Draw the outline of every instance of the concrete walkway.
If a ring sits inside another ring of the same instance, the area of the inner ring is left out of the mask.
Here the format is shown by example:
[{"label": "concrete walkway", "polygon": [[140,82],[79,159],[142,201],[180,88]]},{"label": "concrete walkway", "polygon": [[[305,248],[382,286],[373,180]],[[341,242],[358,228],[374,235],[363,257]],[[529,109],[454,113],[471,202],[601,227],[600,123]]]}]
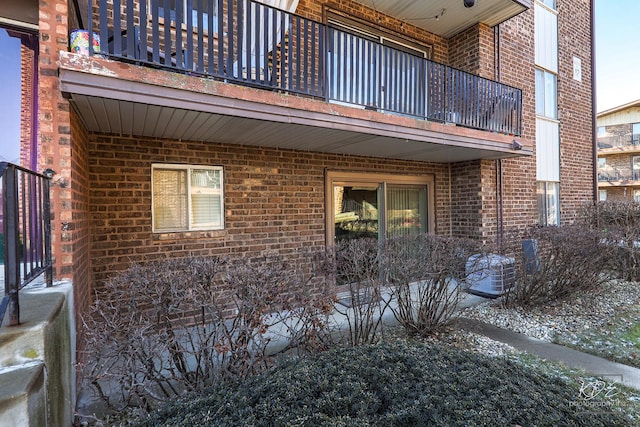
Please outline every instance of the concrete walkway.
[{"label": "concrete walkway", "polygon": [[611,361],[556,344],[526,336],[526,335],[497,327],[484,322],[465,318],[458,318],[458,325],[464,330],[480,334],[497,341],[505,343],[519,350],[535,355],[544,359],[561,362],[568,367],[582,369],[597,376],[601,376],[605,379],[617,382],[640,391],[640,369]]}]

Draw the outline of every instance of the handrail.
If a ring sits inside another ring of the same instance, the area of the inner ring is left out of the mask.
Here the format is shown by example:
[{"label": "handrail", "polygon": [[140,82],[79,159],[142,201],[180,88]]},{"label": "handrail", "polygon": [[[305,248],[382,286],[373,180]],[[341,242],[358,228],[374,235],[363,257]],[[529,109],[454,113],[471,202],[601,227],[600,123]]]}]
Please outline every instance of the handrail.
[{"label": "handrail", "polygon": [[[169,0],[97,0],[97,8],[89,1],[89,24],[89,54],[160,68],[271,90],[277,90],[387,112],[507,134],[520,135],[522,131],[522,90],[444,65],[252,0],[184,0],[175,2],[183,6],[171,10]],[[100,50],[93,51],[93,31],[100,35]]]},{"label": "handrail", "polygon": [[44,273],[47,287],[52,286],[52,267],[49,188],[52,173],[40,174],[7,162],[0,162],[1,189],[0,196],[2,200],[1,220],[4,275],[5,295],[0,303],[0,327],[8,308],[10,325],[20,324],[19,290]]},{"label": "handrail", "polygon": [[621,182],[636,181],[640,180],[640,170],[635,168],[623,167],[613,167],[608,165],[603,167],[601,166],[597,168],[598,182]]},{"label": "handrail", "polygon": [[640,134],[626,133],[628,134],[599,137],[597,139],[597,145],[598,149],[612,149],[630,147],[636,147],[636,149],[640,149]]}]

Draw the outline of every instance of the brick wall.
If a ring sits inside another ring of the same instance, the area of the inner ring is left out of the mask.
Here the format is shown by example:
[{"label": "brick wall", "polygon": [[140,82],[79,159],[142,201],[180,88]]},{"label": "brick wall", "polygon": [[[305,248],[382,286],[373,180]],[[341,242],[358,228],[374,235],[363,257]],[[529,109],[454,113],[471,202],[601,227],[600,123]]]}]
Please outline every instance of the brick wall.
[{"label": "brick wall", "polygon": [[[48,163],[60,173],[61,185],[56,187],[58,210],[55,227],[59,271],[66,275],[77,274],[71,261],[85,237],[77,233],[60,233],[61,227],[81,225],[87,218],[83,211],[86,164],[68,164],[68,145],[81,144],[87,137],[90,166],[91,246],[93,277],[101,281],[114,269],[124,268],[132,262],[193,253],[236,253],[269,249],[284,251],[302,245],[322,245],[324,241],[324,168],[355,169],[371,172],[409,171],[435,174],[437,232],[488,238],[497,232],[498,214],[502,212],[504,228],[522,227],[536,222],[535,156],[497,161],[478,161],[449,165],[411,163],[210,144],[89,135],[73,130],[70,141],[67,101],[48,95],[52,108],[43,109],[42,118],[46,126],[55,119],[63,127],[49,128],[42,135]],[[434,59],[523,89],[523,134],[519,139],[530,144],[535,141],[534,28],[534,10],[527,11],[493,29],[481,24],[471,27],[448,41],[351,1],[323,1],[301,0],[296,13],[320,21],[324,20],[324,8],[328,6],[376,23],[384,29],[433,46]],[[588,173],[592,160],[590,145],[590,84],[588,42],[576,39],[578,33],[588,37],[588,6],[584,0],[575,4],[560,0],[561,77],[559,83],[560,97],[562,168],[561,205],[563,220],[574,216],[583,202],[590,199],[593,188]],[[225,165],[227,230],[220,232],[155,235],[151,233],[150,166],[152,162],[203,164]],[[579,83],[571,80],[572,55],[583,59],[583,81]],[[59,37],[46,39],[47,67],[55,62],[52,47],[61,47]],[[45,91],[57,83],[49,78],[40,90]],[[502,183],[503,193],[497,194],[497,183]],[[47,68],[44,78],[54,74]]]},{"label": "brick wall", "polygon": [[631,170],[632,166],[632,159],[635,155],[640,156],[640,153],[633,154],[625,153],[620,153],[618,154],[610,154],[606,156],[606,162],[608,166],[611,166],[617,169],[626,169],[627,171]]},{"label": "brick wall", "polygon": [[69,221],[71,217],[70,205],[64,201],[70,199],[71,190],[69,181],[70,171],[68,166],[71,153],[69,146],[69,119],[67,103],[58,89],[57,69],[58,51],[67,49],[67,1],[58,0],[41,4],[39,11],[40,42],[38,112],[40,147],[40,159],[41,169],[50,168],[57,172],[51,194],[52,212],[52,241],[55,271],[54,278],[70,277],[72,265],[72,252],[62,240],[61,227],[63,221]]},{"label": "brick wall", "polygon": [[623,187],[604,187],[599,189],[607,191],[607,201],[620,202],[629,202],[634,200],[634,190],[640,189],[640,187]]},{"label": "brick wall", "polygon": [[633,131],[632,123],[624,123],[624,124],[605,126],[606,136],[621,136],[619,137],[631,135]]},{"label": "brick wall", "polygon": [[[535,224],[537,220],[536,189],[536,169],[535,156],[496,161],[479,161],[453,165],[453,182],[458,199],[452,202],[453,222],[457,231],[491,242],[498,230],[500,217],[504,231],[516,229]],[[469,28],[449,40],[449,65],[523,89],[523,134],[515,139],[535,146],[535,114],[534,47],[533,33],[534,19],[533,11],[527,11],[493,29],[481,24]],[[502,188],[502,192],[498,194],[498,182]]]},{"label": "brick wall", "polygon": [[[440,188],[448,188],[446,165],[364,158],[220,144],[90,135],[89,147],[91,231],[91,258],[94,281],[99,284],[115,271],[127,268],[131,263],[191,255],[227,254],[254,254],[264,251],[290,253],[301,247],[325,247],[325,170],[359,171],[372,173],[433,174]],[[224,166],[225,230],[218,231],[152,234],[151,203],[151,163],[169,163]],[[447,218],[448,192],[439,192],[436,216]]]},{"label": "brick wall", "polygon": [[[560,124],[561,174],[561,223],[569,223],[574,220],[585,204],[593,200],[594,190],[592,177],[594,160],[593,155],[591,120],[593,116],[591,91],[589,2],[585,0],[576,2],[558,0],[559,22],[559,47],[558,105]],[[531,9],[500,25],[495,37],[500,45],[496,80],[521,88],[523,92],[523,140],[535,141],[534,25],[534,11]],[[536,164],[535,157],[502,160],[504,190],[503,205],[505,229],[516,228],[535,223],[537,219],[537,205],[535,196]],[[582,82],[573,81],[573,56],[582,59]]]},{"label": "brick wall", "polygon": [[[72,275],[74,286],[74,301],[76,309],[77,325],[81,325],[80,318],[91,302],[93,294],[90,267],[90,229],[89,206],[89,190],[90,186],[88,160],[88,143],[89,137],[76,112],[71,110],[70,114],[71,122],[71,131],[70,142],[73,155],[70,160],[70,181],[73,186],[73,190],[70,201],[72,214],[71,221],[62,225],[61,233],[62,241],[68,242],[67,248],[71,249],[73,254]],[[82,348],[82,343],[78,343],[78,348]]]},{"label": "brick wall", "polygon": [[[39,9],[39,23],[40,37],[39,41],[38,88],[39,170],[50,168],[56,172],[52,182],[51,198],[52,218],[52,247],[54,258],[54,278],[58,280],[65,278],[72,279],[81,309],[83,301],[87,299],[90,287],[89,278],[89,264],[87,208],[87,173],[86,136],[77,120],[72,123],[68,102],[59,90],[58,73],[57,67],[59,52],[68,50],[68,26],[69,6],[67,0],[53,0],[48,2],[41,2]],[[80,139],[72,137],[72,128],[76,135],[81,135]]]},{"label": "brick wall", "polygon": [[454,236],[459,237],[466,237],[481,238],[480,231],[480,227],[482,223],[482,193],[480,161],[471,161],[451,164],[451,231]]},{"label": "brick wall", "polygon": [[34,111],[33,98],[34,91],[33,84],[35,52],[23,44],[20,49],[21,59],[21,91],[20,132],[20,165],[30,169],[32,162],[32,155],[37,155],[33,151],[32,147],[33,123],[33,115]]},{"label": "brick wall", "polygon": [[[558,52],[559,62],[558,95],[559,117],[561,121],[560,130],[561,172],[561,218],[564,223],[571,222],[579,213],[586,202],[592,201],[594,196],[593,175],[594,166],[592,117],[596,114],[592,107],[591,85],[592,87],[590,36],[590,0],[560,0],[558,4],[559,22]],[[582,81],[573,80],[573,57],[579,58],[582,63]]]},{"label": "brick wall", "polygon": [[[633,172],[633,156],[640,156],[640,152],[632,153],[631,152],[610,154],[599,153],[599,157],[605,157],[607,165],[623,173],[629,174]],[[602,141],[606,143],[611,142],[629,144],[633,126],[630,122],[624,124],[606,126],[606,132],[607,136]],[[611,187],[606,186],[599,189],[607,189],[607,201],[630,201],[634,199],[634,189],[640,189],[640,186],[634,187],[631,186]],[[612,141],[608,139],[611,137],[622,139]]]},{"label": "brick wall", "polygon": [[480,24],[470,27],[448,40],[448,65],[461,70],[478,75],[485,78],[495,79],[495,46],[493,29],[483,24]]},{"label": "brick wall", "polygon": [[[523,141],[529,141],[535,152],[535,140],[536,134],[535,113],[534,28],[534,10],[529,10],[506,22],[501,24],[495,33],[499,47],[499,54],[496,59],[497,63],[497,78],[502,82],[522,89],[523,105],[523,131],[522,136],[516,139]],[[506,233],[512,229],[517,229],[537,223],[536,178],[536,161],[535,156],[502,160],[502,167],[503,175],[501,180],[503,187],[503,226]]]}]

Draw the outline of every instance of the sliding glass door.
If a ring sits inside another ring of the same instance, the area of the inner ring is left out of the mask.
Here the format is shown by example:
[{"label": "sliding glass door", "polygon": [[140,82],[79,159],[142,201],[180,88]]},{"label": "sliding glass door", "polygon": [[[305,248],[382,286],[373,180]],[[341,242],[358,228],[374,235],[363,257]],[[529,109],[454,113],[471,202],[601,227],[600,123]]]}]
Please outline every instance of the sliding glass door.
[{"label": "sliding glass door", "polygon": [[426,186],[398,186],[388,185],[386,188],[386,237],[396,237],[421,233],[427,231],[426,225],[427,221],[427,190]]},{"label": "sliding glass door", "polygon": [[380,238],[379,234],[381,229],[380,222],[381,189],[378,185],[350,183],[340,183],[334,186],[335,213],[334,218],[334,227],[336,241],[366,237],[375,238]]},{"label": "sliding glass door", "polygon": [[429,200],[432,178],[417,176],[402,176],[369,174],[354,174],[333,172],[328,174],[327,191],[328,206],[327,223],[328,236],[333,242],[364,237],[380,239],[420,233],[433,230],[432,220],[433,215],[429,213],[430,205]]}]

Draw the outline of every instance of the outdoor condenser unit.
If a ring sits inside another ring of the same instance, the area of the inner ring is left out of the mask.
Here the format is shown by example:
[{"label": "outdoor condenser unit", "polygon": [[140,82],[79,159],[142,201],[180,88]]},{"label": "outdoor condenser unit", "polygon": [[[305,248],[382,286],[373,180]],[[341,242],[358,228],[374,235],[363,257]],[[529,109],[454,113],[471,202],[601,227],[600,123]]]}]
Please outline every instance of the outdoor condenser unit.
[{"label": "outdoor condenser unit", "polygon": [[515,283],[515,262],[514,258],[495,254],[483,255],[477,254],[472,256],[467,260],[466,267],[467,282],[470,285],[469,292],[478,295],[489,297],[498,297],[507,291]]}]

